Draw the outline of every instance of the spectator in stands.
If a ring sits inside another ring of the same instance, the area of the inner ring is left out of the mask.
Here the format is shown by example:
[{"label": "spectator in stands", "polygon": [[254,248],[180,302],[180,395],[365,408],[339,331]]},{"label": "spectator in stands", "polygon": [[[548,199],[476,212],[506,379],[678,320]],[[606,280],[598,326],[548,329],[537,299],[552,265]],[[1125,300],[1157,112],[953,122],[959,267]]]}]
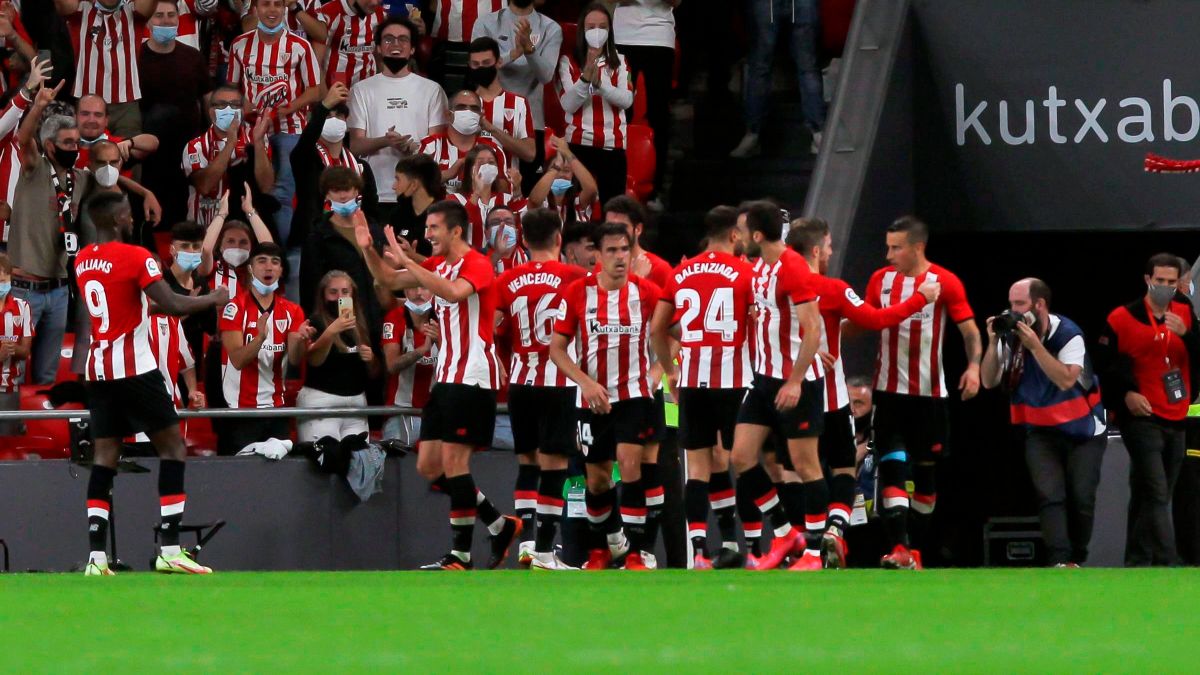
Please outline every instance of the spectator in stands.
[{"label": "spectator in stands", "polygon": [[[523,237],[523,233],[518,216],[512,205],[495,206],[488,214],[486,221],[486,235],[489,248],[488,253],[494,269],[499,274],[529,261],[530,257]],[[526,211],[522,204],[521,211]]]},{"label": "spectator in stands", "polygon": [[[182,159],[182,168],[190,183],[187,217],[205,226],[209,225],[225,192],[233,191],[235,205],[241,203],[241,189],[253,186],[256,196],[271,190],[275,181],[275,172],[271,160],[271,152],[266,138],[270,127],[269,119],[263,116],[252,127],[244,121],[244,98],[239,88],[223,84],[208,96],[208,114],[211,124],[208,130],[188,143]],[[278,207],[272,200],[259,198],[257,202],[260,208],[267,205],[272,210]]]},{"label": "spectator in stands", "polygon": [[593,221],[593,214],[600,210],[594,207],[598,193],[596,181],[588,169],[571,151],[564,138],[551,134],[551,142],[556,151],[546,171],[528,195],[530,204],[557,210],[564,224]]},{"label": "spectator in stands", "polygon": [[[440,332],[433,309],[432,294],[426,289],[418,287],[404,290],[404,302],[392,309],[384,319],[382,341],[388,376],[388,401],[390,405],[422,409],[428,402],[437,363]],[[397,415],[386,422],[382,433],[385,439],[398,439],[407,447],[416,447],[420,436],[420,413],[413,415]]]},{"label": "spectator in stands", "polygon": [[340,82],[348,88],[377,73],[373,41],[377,26],[387,19],[381,0],[346,0],[326,3],[312,11],[297,12],[296,16],[312,43],[325,45],[328,54],[325,75],[326,87]]},{"label": "spectator in stands", "polygon": [[490,147],[499,160],[498,165],[507,165],[507,157],[494,141],[481,135],[482,104],[479,95],[472,91],[462,89],[451,100],[451,123],[444,133],[433,134],[422,139],[419,152],[432,156],[438,164],[446,192],[452,194],[461,191],[467,154],[478,145]]},{"label": "spectator in stands", "polygon": [[573,154],[579,157],[596,178],[600,200],[605,201],[625,192],[627,172],[625,147],[626,111],[633,104],[633,91],[625,58],[616,50],[610,14],[603,2],[590,2],[580,15],[576,43],[572,55],[560,58],[558,87],[560,102],[567,118],[565,134]]},{"label": "spectator in stands", "polygon": [[[188,141],[200,134],[208,123],[205,100],[212,87],[207,61],[195,45],[186,43],[180,32],[181,17],[178,0],[159,0],[149,21],[150,35],[139,51],[139,76],[143,90],[141,113],[145,128],[154,130],[159,142],[158,151],[143,160],[142,180],[158,197],[163,207],[163,223],[175,223],[187,219],[187,182],[180,160]],[[196,21],[193,17],[190,23],[194,31]],[[190,37],[194,41],[199,38],[194,32]]]},{"label": "spectator in stands", "polygon": [[822,73],[818,66],[816,49],[819,36],[819,0],[792,0],[789,4],[779,0],[750,0],[753,28],[744,94],[746,133],[730,156],[740,158],[753,157],[761,151],[759,137],[767,109],[768,97],[771,90],[776,41],[783,29],[790,28],[789,42],[799,81],[804,122],[812,134],[811,153],[817,155],[826,118],[826,104],[824,99]]},{"label": "spectator in stands", "polygon": [[[308,349],[304,384],[297,399],[297,406],[305,408],[366,407],[366,383],[380,371],[371,345],[372,337],[359,304],[364,299],[350,275],[334,269],[323,276],[317,288],[311,322],[314,331],[318,336]],[[314,441],[327,435],[338,439],[368,431],[367,418],[302,418],[298,425],[297,441]]]},{"label": "spectator in stands", "polygon": [[[171,230],[171,241],[169,249],[172,262],[163,278],[176,294],[197,297],[207,294],[210,289],[198,272],[204,258],[203,243],[206,232],[204,227],[194,221],[183,221],[175,224]],[[181,319],[186,341],[192,353],[198,357],[203,354],[203,335],[216,333],[216,313],[206,312],[190,315]],[[201,362],[200,372],[204,372]]]},{"label": "spectator in stands", "polygon": [[[13,266],[7,255],[0,253],[0,329],[0,411],[14,411],[20,409],[20,398],[19,385],[24,379],[25,364],[30,354],[33,336],[33,326],[30,307],[27,302],[16,297],[12,291]],[[0,436],[24,435],[24,425],[18,420],[0,421]]]},{"label": "spectator in stands", "polygon": [[89,161],[90,147],[99,141],[106,140],[115,143],[125,164],[143,160],[159,148],[159,139],[152,134],[141,133],[129,138],[124,138],[110,133],[108,128],[109,118],[105,101],[100,96],[89,94],[80,98],[76,106],[76,119],[80,134],[80,149],[76,168],[87,168]]},{"label": "spectator in stands", "polygon": [[142,123],[138,101],[142,98],[137,62],[140,24],[155,12],[156,0],[54,0],[57,13],[66,19],[76,53],[74,97],[81,98],[88,94],[101,96],[108,105],[108,128],[123,138],[131,138],[141,133]]},{"label": "spectator in stands", "polygon": [[[133,239],[128,243],[135,243],[153,251],[155,246],[151,228],[161,220],[161,207],[155,195],[142,185],[122,174],[126,165],[118,144],[108,140],[98,140],[92,145],[86,174],[81,201],[86,203],[97,192],[125,192],[133,208],[134,220]],[[95,241],[95,230],[85,209],[79,216],[80,246],[85,246]]]},{"label": "spectator in stands", "polygon": [[397,196],[393,189],[396,166],[401,157],[413,154],[418,148],[422,138],[445,131],[447,121],[447,101],[445,93],[436,83],[413,72],[412,64],[418,32],[412,22],[404,18],[392,17],[379,24],[375,34],[376,61],[380,66],[379,73],[356,84],[351,91],[349,129],[351,151],[357,155],[366,157],[375,177],[382,221],[397,224],[393,214],[396,209]]},{"label": "spectator in stands", "polygon": [[424,236],[425,220],[428,209],[443,197],[444,191],[440,172],[435,161],[427,155],[417,154],[402,158],[396,165],[393,190],[397,197],[397,201],[391,224],[398,238],[408,243],[422,259],[430,253],[430,245]]},{"label": "spectator in stands", "polygon": [[[285,360],[293,366],[300,364],[315,333],[301,309],[277,292],[283,272],[283,249],[272,242],[258,243],[250,254],[250,284],[225,307],[218,322],[222,347],[222,392],[229,408],[278,408],[284,405],[284,376]],[[219,433],[218,448],[219,454],[235,454],[250,444],[274,438],[282,440],[290,438],[290,419],[278,417],[225,420]]]},{"label": "spectator in stands", "polygon": [[[460,192],[452,194],[451,198],[463,205],[467,211],[469,224],[465,235],[468,244],[480,252],[487,252],[493,245],[487,235],[487,217],[492,209],[509,204],[520,199],[519,195],[511,194],[505,190],[507,186],[497,154],[491,147],[480,144],[465,154],[462,172],[464,178]],[[511,170],[512,177],[517,181],[515,189],[520,190],[519,172]]]},{"label": "spectator in stands", "polygon": [[[654,186],[656,191],[662,188],[671,131],[670,101],[674,74],[676,36],[673,9],[679,5],[681,0],[627,0],[614,9],[614,31],[618,49],[627,60],[633,85],[637,88],[639,74],[644,78],[646,101],[646,120],[654,133],[654,146],[657,159]],[[660,207],[661,200],[655,200]]]},{"label": "spectator in stands", "polygon": [[[360,219],[371,228],[374,242],[384,242],[384,236],[376,223],[369,221],[358,203],[363,180],[352,170],[346,167],[330,167],[322,173],[318,191],[330,205],[330,210],[324,212],[312,228],[303,251],[300,274],[300,293],[307,303],[318,297],[319,284],[329,272],[336,270],[348,275],[359,289],[372,289],[374,285],[372,276],[355,243],[354,227]],[[370,336],[378,336],[382,322],[382,312],[374,293],[364,292],[355,301],[355,315],[362,317]],[[320,308],[314,305],[304,308],[307,315],[315,315]]]},{"label": "spectator in stands", "polygon": [[449,92],[463,88],[465,74],[463,67],[467,60],[468,44],[471,40],[475,23],[481,18],[501,9],[505,0],[433,0],[431,34],[435,41],[430,68],[431,76],[446,87]]},{"label": "spectator in stands", "polygon": [[981,383],[988,389],[1004,384],[1010,395],[1011,422],[1025,430],[1025,458],[1038,497],[1042,536],[1048,550],[1048,564],[1058,567],[1077,567],[1086,562],[1093,526],[1096,494],[1107,440],[1105,411],[1100,399],[1099,381],[1094,373],[1081,329],[1068,318],[1050,312],[1051,289],[1041,279],[1027,278],[1016,282],[1009,291],[1010,311],[1021,319],[1001,330],[995,316],[987,320],[988,345],[981,364]]},{"label": "spectator in stands", "polygon": [[215,213],[207,227],[202,245],[202,261],[197,271],[200,277],[206,279],[208,288],[225,287],[233,298],[243,290],[248,279],[250,252],[256,244],[274,242],[270,229],[254,208],[248,186],[243,186],[241,212],[249,219],[249,224],[239,220],[230,220],[229,202],[230,192],[226,189],[217,203]]},{"label": "spectator in stands", "polygon": [[[0,51],[18,55],[27,63],[31,63],[36,55],[34,43],[22,22],[17,8],[10,2],[0,6]],[[4,89],[12,83],[9,76],[14,74],[6,64],[0,72],[3,76]]]},{"label": "spectator in stands", "polygon": [[496,41],[489,37],[480,37],[470,44],[468,84],[480,98],[482,103],[481,127],[483,136],[497,142],[510,159],[506,169],[519,169],[518,160],[531,163],[536,157],[532,120],[528,102],[524,97],[504,89],[498,78],[498,69],[500,50]]},{"label": "spectator in stands", "polygon": [[19,128],[18,137],[21,155],[21,171],[14,194],[8,250],[13,267],[13,294],[29,303],[34,331],[33,359],[27,379],[35,384],[50,384],[55,381],[67,322],[69,298],[67,260],[79,250],[76,220],[83,191],[84,173],[74,167],[77,156],[79,134],[74,118],[53,114],[38,126],[43,112],[62,86],[61,82],[53,90],[42,85]]},{"label": "spectator in stands", "polygon": [[520,164],[526,184],[531,184],[544,161],[543,145],[546,125],[544,103],[544,86],[554,80],[563,37],[561,27],[552,19],[536,11],[533,0],[508,0],[507,7],[477,20],[472,31],[472,41],[485,37],[495,40],[500,47],[498,83],[507,91],[526,99],[531,113],[535,158]]},{"label": "spectator in stands", "polygon": [[1168,507],[1185,452],[1184,422],[1190,401],[1194,400],[1200,362],[1200,334],[1196,331],[1193,310],[1175,289],[1181,272],[1177,256],[1159,253],[1148,260],[1145,269],[1146,295],[1111,312],[1097,344],[1096,359],[1106,409],[1114,412],[1130,457],[1131,494],[1125,556],[1126,566],[1177,564],[1175,537]]},{"label": "spectator in stands", "polygon": [[[349,168],[361,178],[360,202],[362,208],[371,220],[378,220],[378,200],[375,180],[369,165],[355,157],[345,142],[349,112],[346,102],[350,92],[344,84],[338,82],[331,85],[323,101],[312,106],[306,126],[290,158],[297,185],[297,200],[291,235],[293,241],[302,247],[307,241],[309,232],[314,220],[321,217],[325,196],[319,185],[322,172],[327,168],[337,166]],[[301,297],[306,304],[310,297],[302,288]]]},{"label": "spectator in stands", "polygon": [[564,225],[563,236],[563,252],[564,262],[580,267],[591,272],[596,264],[596,251],[591,235],[593,224],[588,221],[577,221]]}]

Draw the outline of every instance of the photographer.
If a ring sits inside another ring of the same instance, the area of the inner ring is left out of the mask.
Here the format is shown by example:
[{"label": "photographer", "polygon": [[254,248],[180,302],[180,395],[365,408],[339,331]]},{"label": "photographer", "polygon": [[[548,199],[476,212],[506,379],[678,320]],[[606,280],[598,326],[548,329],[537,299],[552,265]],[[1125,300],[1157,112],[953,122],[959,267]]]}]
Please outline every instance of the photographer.
[{"label": "photographer", "polygon": [[1085,562],[1093,526],[1095,499],[1106,442],[1105,412],[1100,399],[1099,385],[1087,355],[1082,331],[1069,319],[1049,312],[1051,292],[1046,283],[1033,277],[1017,281],[1009,290],[1010,310],[987,320],[988,345],[981,364],[981,382],[986,389],[1003,384],[1010,393],[1011,424],[1025,428],[1025,457],[1038,496],[1042,535],[1048,549],[1048,563],[1058,567],[1076,567]]},{"label": "photographer", "polygon": [[1182,270],[1177,256],[1159,253],[1147,261],[1144,279],[1147,289],[1145,296],[1112,311],[1097,345],[1096,362],[1103,381],[1106,407],[1115,413],[1131,461],[1131,494],[1125,556],[1126,566],[1177,564],[1177,551],[1170,511],[1171,497],[1185,453],[1185,422],[1200,364],[1200,336],[1193,330],[1194,314],[1189,302],[1176,289]]}]

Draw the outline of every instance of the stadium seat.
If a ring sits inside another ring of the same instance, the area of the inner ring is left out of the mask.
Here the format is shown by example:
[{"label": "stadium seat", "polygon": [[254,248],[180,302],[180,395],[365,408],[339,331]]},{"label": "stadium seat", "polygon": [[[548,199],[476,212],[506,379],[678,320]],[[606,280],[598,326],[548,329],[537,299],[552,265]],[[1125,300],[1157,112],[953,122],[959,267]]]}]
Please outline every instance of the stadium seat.
[{"label": "stadium seat", "polygon": [[571,22],[561,22],[560,25],[562,32],[562,41],[560,49],[560,55],[565,56],[571,56],[574,52],[577,35],[577,23]]},{"label": "stadium seat", "polygon": [[856,0],[825,0],[820,4],[821,46],[825,58],[833,58],[841,56],[847,39],[855,8]]},{"label": "stadium seat", "polygon": [[[71,370],[74,347],[74,333],[67,333],[64,337],[60,352],[60,360],[58,369],[56,373],[56,382],[62,382],[77,379],[76,375]],[[46,388],[36,385],[31,385],[25,384],[22,389],[41,388]]]},{"label": "stadium seat", "polygon": [[426,35],[419,40],[416,50],[417,63],[426,74],[428,72],[429,66],[432,61],[432,54],[435,40],[430,36]]},{"label": "stadium seat", "polygon": [[57,440],[46,436],[24,435],[26,436],[0,436],[0,453],[8,452],[14,455],[19,455],[18,459],[61,459],[70,457],[68,447],[60,444]]},{"label": "stadium seat", "polygon": [[[25,424],[28,435],[52,439],[54,447],[68,449],[70,445],[70,432],[67,420],[27,420]],[[38,387],[34,385],[26,385],[21,388],[21,410],[47,410],[52,408],[46,397],[37,393]],[[76,404],[71,404],[59,408],[67,410],[82,410],[83,406]]]},{"label": "stadium seat", "polygon": [[210,418],[189,418],[186,423],[184,438],[188,456],[212,456],[216,454],[217,444],[217,436],[213,430]]},{"label": "stadium seat", "polygon": [[23,461],[26,459],[26,455],[23,451],[17,450],[0,449],[0,461]]},{"label": "stadium seat", "polygon": [[631,124],[627,128],[627,141],[626,145],[627,161],[627,191],[635,198],[643,202],[653,193],[656,162],[653,131],[646,125]]},{"label": "stadium seat", "polygon": [[565,114],[562,108],[554,81],[545,85],[543,99],[544,119],[547,130],[553,130],[556,135],[563,136],[566,125]]},{"label": "stadium seat", "polygon": [[634,97],[632,109],[632,114],[628,124],[649,125],[646,116],[648,107],[644,73],[639,73],[636,81],[634,85]]}]

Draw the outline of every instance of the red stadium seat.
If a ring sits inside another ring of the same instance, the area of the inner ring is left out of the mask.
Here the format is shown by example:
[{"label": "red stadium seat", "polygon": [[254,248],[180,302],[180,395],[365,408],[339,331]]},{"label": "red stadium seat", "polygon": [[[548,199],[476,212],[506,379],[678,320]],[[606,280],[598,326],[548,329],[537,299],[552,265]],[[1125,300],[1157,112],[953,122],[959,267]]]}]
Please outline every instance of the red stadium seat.
[{"label": "red stadium seat", "polygon": [[0,453],[10,453],[17,459],[60,459],[69,457],[69,450],[67,445],[62,445],[55,439],[43,436],[25,435],[27,436],[6,436],[0,437]]},{"label": "red stadium seat", "polygon": [[430,66],[435,39],[427,35],[419,39],[416,51],[417,62],[423,72],[427,73]]},{"label": "red stadium seat", "polygon": [[560,25],[562,32],[562,41],[560,49],[560,55],[565,56],[569,56],[573,55],[575,48],[578,28],[577,23],[561,22]]},{"label": "red stadium seat", "polygon": [[217,438],[212,428],[211,419],[207,418],[191,418],[186,421],[186,430],[184,434],[184,439],[188,456],[211,456],[216,454],[217,444]]},{"label": "red stadium seat", "polygon": [[632,115],[629,124],[649,125],[646,116],[648,107],[644,73],[639,73],[634,86],[634,98],[632,108]]},{"label": "red stadium seat", "polygon": [[24,461],[26,458],[26,453],[19,450],[12,450],[0,449],[0,461]]},{"label": "red stadium seat", "polygon": [[825,0],[820,4],[821,46],[827,57],[840,57],[843,51],[852,21],[856,0]]},{"label": "red stadium seat", "polygon": [[545,85],[543,99],[544,119],[547,130],[553,130],[557,135],[562,136],[565,132],[566,123],[565,114],[561,106],[557,89],[553,81]]},{"label": "red stadium seat", "polygon": [[[56,448],[70,448],[70,432],[67,420],[26,420],[25,425],[28,435],[52,439]],[[35,385],[24,385],[21,390],[21,410],[45,410],[52,409],[46,397],[37,393],[39,388]],[[59,408],[67,410],[82,410],[83,406],[76,404],[71,404]]]},{"label": "red stadium seat", "polygon": [[627,191],[638,200],[643,202],[648,199],[654,188],[654,180],[656,165],[656,158],[654,146],[654,134],[650,127],[638,124],[630,124],[627,128],[627,142],[626,146],[627,162]]},{"label": "red stadium seat", "polygon": [[[60,350],[60,360],[58,370],[56,374],[56,382],[60,382],[69,381],[77,379],[76,375],[71,371],[74,345],[74,333],[69,333],[64,336],[63,343]],[[33,387],[44,388],[37,385],[30,385],[26,384],[23,388],[29,388]]]}]

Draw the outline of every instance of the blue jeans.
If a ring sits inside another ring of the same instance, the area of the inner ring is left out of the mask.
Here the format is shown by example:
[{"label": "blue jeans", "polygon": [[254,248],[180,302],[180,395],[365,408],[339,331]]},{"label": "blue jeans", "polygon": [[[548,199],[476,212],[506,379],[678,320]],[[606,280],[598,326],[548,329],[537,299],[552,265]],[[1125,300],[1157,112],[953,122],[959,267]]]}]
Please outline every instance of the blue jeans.
[{"label": "blue jeans", "polygon": [[53,384],[57,377],[62,346],[67,324],[69,296],[68,287],[64,286],[48,291],[30,291],[25,289],[13,288],[12,292],[15,297],[25,300],[30,305],[31,319],[35,333],[29,371],[25,374],[24,381],[39,385]]},{"label": "blue jeans", "polygon": [[798,73],[804,120],[811,131],[819,131],[824,127],[826,116],[822,76],[817,64],[816,41],[819,35],[819,0],[751,0],[754,38],[748,60],[745,90],[745,111],[747,130],[753,133],[760,133],[771,87],[774,56],[777,39],[785,28],[790,32],[790,51]]},{"label": "blue jeans", "polygon": [[277,243],[283,248],[287,249],[293,215],[293,199],[296,189],[290,158],[292,151],[298,143],[299,135],[279,133],[270,136],[269,141],[273,156],[276,181],[271,191],[272,196],[278,200],[281,209],[275,214],[275,226],[280,239]]}]

